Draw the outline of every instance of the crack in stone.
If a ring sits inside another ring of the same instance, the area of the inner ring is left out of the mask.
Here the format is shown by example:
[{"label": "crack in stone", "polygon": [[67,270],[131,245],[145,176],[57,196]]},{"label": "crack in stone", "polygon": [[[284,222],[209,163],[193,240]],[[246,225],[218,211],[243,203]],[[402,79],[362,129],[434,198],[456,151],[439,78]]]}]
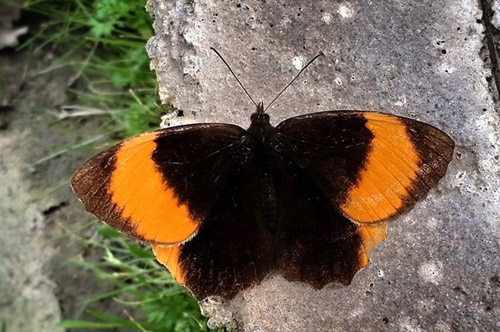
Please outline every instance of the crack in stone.
[{"label": "crack in stone", "polygon": [[482,22],[485,28],[485,33],[484,42],[485,46],[488,50],[491,63],[490,65],[493,78],[495,82],[495,87],[494,92],[498,100],[500,85],[500,73],[498,65],[498,55],[496,51],[495,44],[495,35],[497,34],[496,30],[491,21],[493,16],[492,1],[490,0],[480,0],[479,3],[481,9],[483,13]]}]

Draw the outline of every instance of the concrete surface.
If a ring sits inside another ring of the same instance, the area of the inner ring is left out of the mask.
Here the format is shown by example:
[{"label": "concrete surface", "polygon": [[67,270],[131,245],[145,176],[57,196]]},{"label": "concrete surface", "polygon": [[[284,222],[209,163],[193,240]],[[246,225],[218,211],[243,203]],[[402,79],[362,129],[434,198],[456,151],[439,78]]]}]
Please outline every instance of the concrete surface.
[{"label": "concrete surface", "polygon": [[221,51],[255,99],[269,102],[306,61],[322,50],[326,55],[307,71],[269,111],[274,123],[295,115],[316,111],[340,109],[373,109],[406,116],[433,124],[451,135],[457,144],[455,159],[438,187],[410,212],[390,225],[387,240],[373,251],[370,266],[355,277],[350,287],[315,291],[302,284],[287,282],[278,276],[271,277],[260,285],[244,292],[228,303],[204,305],[205,311],[213,317],[212,324],[223,324],[247,331],[498,331],[500,327],[500,259],[498,255],[500,239],[500,120],[492,96],[496,89],[488,63],[483,62],[486,49],[483,41],[485,28],[479,2],[472,0],[275,1],[254,0],[221,2],[209,0],[187,1],[148,0],[147,9],[155,19],[156,36],[149,41],[147,49],[158,78],[161,98],[184,110],[187,117],[200,122],[230,122],[247,127],[254,108],[220,61],[209,49],[211,45]]},{"label": "concrete surface", "polygon": [[493,2],[492,9],[494,13],[492,18],[491,23],[498,29],[500,29],[500,1],[498,0],[493,0]]}]

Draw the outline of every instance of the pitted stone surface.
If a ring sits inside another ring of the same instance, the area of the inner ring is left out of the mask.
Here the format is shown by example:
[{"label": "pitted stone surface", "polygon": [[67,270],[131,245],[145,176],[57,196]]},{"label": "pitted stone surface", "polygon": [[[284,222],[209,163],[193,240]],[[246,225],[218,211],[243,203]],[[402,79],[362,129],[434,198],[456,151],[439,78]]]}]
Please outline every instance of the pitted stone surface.
[{"label": "pitted stone surface", "polygon": [[387,240],[374,249],[369,267],[358,274],[349,287],[317,291],[299,283],[289,283],[279,276],[271,276],[261,284],[240,294],[218,311],[208,310],[217,322],[237,321],[237,326],[246,331],[492,331],[499,330],[500,302],[500,260],[498,256],[500,237],[500,184],[499,117],[488,89],[487,78],[491,75],[480,57],[484,29],[478,2],[473,0],[453,0],[293,1],[180,1],[150,0],[147,9],[155,18],[156,35],[147,43],[152,67],[156,71],[162,100],[184,110],[186,115],[200,122],[230,122],[246,127],[254,107],[220,61],[209,49],[211,45],[221,51],[255,99],[269,102],[306,62],[320,51],[326,53],[269,110],[273,123],[295,115],[318,111],[340,109],[377,110],[410,117],[435,125],[451,135],[457,144],[455,156],[447,174],[432,192],[410,212],[390,225]]},{"label": "pitted stone surface", "polygon": [[493,0],[493,4],[492,8],[493,12],[492,23],[497,29],[500,29],[500,0]]}]

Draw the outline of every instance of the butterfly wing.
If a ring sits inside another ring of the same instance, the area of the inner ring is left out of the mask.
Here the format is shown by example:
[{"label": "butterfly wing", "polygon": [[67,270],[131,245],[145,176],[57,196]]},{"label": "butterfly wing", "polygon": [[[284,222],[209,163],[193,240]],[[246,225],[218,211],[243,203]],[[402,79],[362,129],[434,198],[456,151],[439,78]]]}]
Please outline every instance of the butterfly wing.
[{"label": "butterfly wing", "polygon": [[274,175],[276,186],[277,209],[280,211],[275,241],[277,268],[287,280],[305,282],[317,288],[330,284],[348,285],[356,273],[368,264],[368,259],[371,249],[379,242],[385,239],[387,223],[381,223],[370,226],[364,226],[353,223],[347,218],[334,206],[330,203],[330,199],[305,170],[284,155],[281,161],[276,161],[278,168]]},{"label": "butterfly wing", "polygon": [[261,281],[268,273],[274,269],[275,263],[273,253],[273,236],[267,228],[266,199],[264,195],[266,183],[259,170],[258,159],[250,150],[236,154],[244,156],[228,172],[228,183],[218,197],[217,202],[204,220],[196,236],[179,247],[169,248],[154,246],[153,249],[158,260],[168,267],[178,282],[184,285],[200,300],[208,296],[220,296],[226,298],[231,298],[244,289]]},{"label": "butterfly wing", "polygon": [[94,214],[103,221],[132,237],[155,244],[164,245],[180,244],[193,236],[208,213],[228,178],[225,174],[235,161],[230,155],[239,145],[240,140],[245,131],[240,127],[222,124],[198,124],[165,129],[143,134],[132,138],[104,151],[92,158],[77,170],[71,181],[73,189],[88,211]]},{"label": "butterfly wing", "polygon": [[384,221],[411,207],[431,189],[445,173],[453,154],[454,144],[450,137],[441,131],[422,122],[376,112],[340,111],[318,113],[295,117],[284,121],[277,126],[278,135],[293,155],[294,161],[308,172],[313,180],[320,185],[332,202],[345,215],[356,222],[369,224]]}]

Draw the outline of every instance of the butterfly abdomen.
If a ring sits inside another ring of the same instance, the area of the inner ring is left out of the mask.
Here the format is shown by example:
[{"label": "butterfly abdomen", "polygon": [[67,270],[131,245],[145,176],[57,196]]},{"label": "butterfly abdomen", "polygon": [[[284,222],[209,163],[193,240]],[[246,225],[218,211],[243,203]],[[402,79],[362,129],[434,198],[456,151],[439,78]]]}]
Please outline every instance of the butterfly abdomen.
[{"label": "butterfly abdomen", "polygon": [[277,229],[278,213],[278,207],[276,195],[276,185],[275,180],[277,171],[275,165],[274,158],[276,157],[274,151],[266,147],[255,148],[254,150],[258,176],[261,182],[261,190],[260,195],[262,203],[262,213],[263,219],[266,224],[268,230],[271,234],[275,234]]}]

